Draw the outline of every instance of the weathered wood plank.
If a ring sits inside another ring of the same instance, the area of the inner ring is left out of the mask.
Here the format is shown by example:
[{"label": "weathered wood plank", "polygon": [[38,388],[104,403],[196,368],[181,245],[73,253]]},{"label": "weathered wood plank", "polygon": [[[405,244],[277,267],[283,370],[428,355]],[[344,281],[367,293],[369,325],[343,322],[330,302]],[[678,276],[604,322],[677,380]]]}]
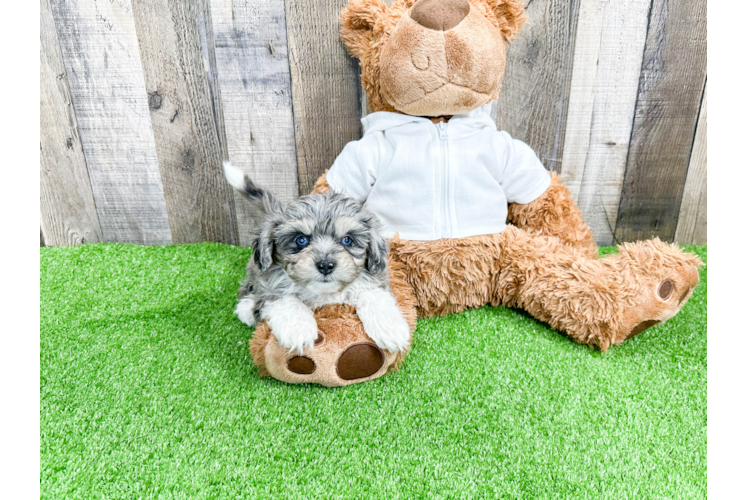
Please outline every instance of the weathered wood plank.
[{"label": "weathered wood plank", "polygon": [[574,61],[561,174],[561,180],[569,189],[591,228],[598,244],[609,245],[613,243],[613,232],[617,218],[636,101],[651,0],[582,0],[576,38]]},{"label": "weathered wood plank", "polygon": [[206,241],[236,242],[232,190],[223,177],[221,148],[206,67],[209,68],[208,55],[203,53],[199,23],[199,19],[210,15],[207,2],[184,2],[177,0],[133,0],[133,11],[158,158],[173,243],[186,243]]},{"label": "weathered wood plank", "polygon": [[310,192],[317,178],[330,166],[348,141],[361,139],[361,92],[358,70],[358,61],[349,56],[339,37],[339,13],[349,0],[320,0],[313,2],[306,0],[286,0],[285,4],[289,55],[293,89],[293,106],[297,148],[299,188],[302,195]]},{"label": "weathered wood plank", "polygon": [[41,221],[40,234],[41,246],[74,245],[102,240],[101,230],[78,131],[77,123],[49,0],[41,0],[40,23],[41,52],[40,71],[40,188]]},{"label": "weathered wood plank", "polygon": [[[291,81],[288,60],[284,8],[282,2],[271,0],[261,0],[250,2],[233,2],[229,0],[210,0],[215,44],[215,53],[228,155],[232,163],[251,175],[256,182],[271,191],[283,201],[288,201],[298,196],[298,186],[291,92]],[[253,212],[246,200],[235,197],[240,243],[249,246],[251,233],[258,223],[259,214]]]},{"label": "weathered wood plank", "polygon": [[100,223],[103,239],[109,241],[150,244],[166,244],[172,241],[151,125],[130,0],[51,0],[52,7],[77,118],[79,131]]},{"label": "weathered wood plank", "polygon": [[688,244],[707,245],[707,89],[705,85],[704,93],[698,119],[694,142],[688,169],[675,237],[675,241],[682,244]]},{"label": "weathered wood plank", "polygon": [[706,0],[689,1],[653,0],[640,80],[634,123],[615,234],[619,241],[645,239],[657,236],[666,241],[673,241],[693,143],[697,117],[706,78],[706,8]]},{"label": "weathered wood plank", "polygon": [[547,169],[555,171],[562,155],[573,60],[574,43],[580,0],[528,0],[526,4],[527,20],[516,39],[509,46],[505,75],[496,107],[498,129],[508,131],[513,137],[524,141],[533,148]]}]

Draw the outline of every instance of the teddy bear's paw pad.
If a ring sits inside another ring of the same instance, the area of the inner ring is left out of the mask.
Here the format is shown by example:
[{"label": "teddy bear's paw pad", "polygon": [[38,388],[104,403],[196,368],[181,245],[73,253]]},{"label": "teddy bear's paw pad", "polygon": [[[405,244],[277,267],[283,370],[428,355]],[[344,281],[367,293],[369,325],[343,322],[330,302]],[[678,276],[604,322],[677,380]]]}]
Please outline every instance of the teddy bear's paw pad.
[{"label": "teddy bear's paw pad", "polygon": [[376,373],[383,365],[385,361],[385,356],[381,349],[374,344],[369,342],[353,344],[343,352],[337,362],[337,372],[339,377],[344,380],[353,380],[368,377]]},{"label": "teddy bear's paw pad", "polygon": [[671,315],[682,307],[695,289],[696,283],[691,281],[681,280],[677,280],[680,284],[676,284],[676,280],[666,279],[659,283],[656,289],[656,296],[661,302],[662,306],[671,309],[675,308]]},{"label": "teddy bear's paw pad", "polygon": [[668,279],[668,280],[663,281],[659,284],[657,292],[659,296],[662,300],[668,300],[672,295],[675,288],[673,281]]},{"label": "teddy bear's paw pad", "polygon": [[648,329],[661,323],[661,321],[655,320],[645,320],[635,326],[631,331],[626,338],[627,340],[639,334]]},{"label": "teddy bear's paw pad", "polygon": [[313,360],[307,357],[303,356],[296,356],[288,359],[287,366],[288,370],[294,373],[304,375],[312,374],[316,369],[316,365]]}]

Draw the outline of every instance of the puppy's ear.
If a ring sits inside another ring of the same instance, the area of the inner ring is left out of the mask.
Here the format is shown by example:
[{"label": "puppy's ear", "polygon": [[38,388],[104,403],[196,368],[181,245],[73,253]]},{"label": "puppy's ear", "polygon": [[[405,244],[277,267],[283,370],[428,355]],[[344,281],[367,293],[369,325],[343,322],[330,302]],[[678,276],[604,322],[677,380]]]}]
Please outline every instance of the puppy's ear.
[{"label": "puppy's ear", "polygon": [[372,235],[367,248],[367,254],[366,267],[369,272],[373,274],[378,274],[385,270],[387,265],[388,247],[387,243],[384,237],[376,229],[372,231]]},{"label": "puppy's ear", "polygon": [[349,4],[341,11],[340,18],[341,30],[340,28],[341,38],[352,56],[361,59],[368,49],[372,40],[372,31],[378,18],[386,12],[387,6],[380,0],[351,0]]},{"label": "puppy's ear", "polygon": [[253,244],[253,257],[260,271],[264,271],[273,264],[274,242],[274,234],[275,224],[268,221],[263,227],[259,235],[255,240]]},{"label": "puppy's ear", "polygon": [[515,37],[526,20],[527,16],[524,12],[523,2],[520,0],[493,0],[488,3],[495,14],[499,22],[499,26],[502,33],[507,41],[511,40]]}]

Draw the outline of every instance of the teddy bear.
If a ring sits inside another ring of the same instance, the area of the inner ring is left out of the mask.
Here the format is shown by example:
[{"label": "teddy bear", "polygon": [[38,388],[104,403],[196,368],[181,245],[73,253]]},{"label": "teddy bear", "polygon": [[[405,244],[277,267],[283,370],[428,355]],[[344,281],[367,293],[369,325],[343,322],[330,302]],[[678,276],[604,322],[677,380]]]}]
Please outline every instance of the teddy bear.
[{"label": "teddy bear", "polygon": [[[498,130],[488,111],[488,104],[498,97],[509,41],[516,36],[526,18],[521,0],[396,0],[389,7],[380,0],[351,0],[341,13],[341,37],[350,54],[360,60],[361,80],[371,113],[363,118],[363,138],[348,143],[330,168],[318,179],[313,192],[332,191],[356,198],[381,220],[389,239],[390,288],[413,332],[416,318],[450,314],[487,305],[519,308],[575,341],[603,351],[673,317],[689,299],[698,282],[699,257],[656,239],[619,245],[618,252],[599,259],[592,233],[559,176],[546,170],[528,145]],[[288,382],[337,386],[371,380],[397,368],[407,352],[391,353],[380,349],[367,337],[352,307],[339,305],[318,309],[319,343],[301,356],[292,356],[278,345],[267,326],[261,323],[250,342],[252,355],[261,373]]]}]

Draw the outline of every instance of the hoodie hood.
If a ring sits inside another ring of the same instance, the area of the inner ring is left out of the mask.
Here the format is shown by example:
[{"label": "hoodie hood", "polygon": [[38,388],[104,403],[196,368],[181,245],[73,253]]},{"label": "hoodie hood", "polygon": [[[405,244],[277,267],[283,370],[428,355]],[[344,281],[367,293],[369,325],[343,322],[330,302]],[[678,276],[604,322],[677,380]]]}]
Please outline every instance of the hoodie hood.
[{"label": "hoodie hood", "polygon": [[[432,123],[430,118],[408,115],[396,112],[380,111],[369,114],[361,119],[363,130],[363,135],[375,132],[383,131],[411,123]],[[491,102],[468,112],[454,115],[447,121],[451,124],[457,124],[473,128],[481,128],[487,126],[495,129],[496,125],[490,114]]]}]

